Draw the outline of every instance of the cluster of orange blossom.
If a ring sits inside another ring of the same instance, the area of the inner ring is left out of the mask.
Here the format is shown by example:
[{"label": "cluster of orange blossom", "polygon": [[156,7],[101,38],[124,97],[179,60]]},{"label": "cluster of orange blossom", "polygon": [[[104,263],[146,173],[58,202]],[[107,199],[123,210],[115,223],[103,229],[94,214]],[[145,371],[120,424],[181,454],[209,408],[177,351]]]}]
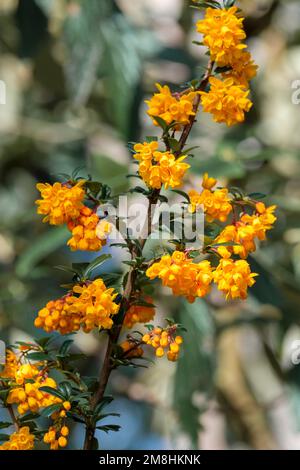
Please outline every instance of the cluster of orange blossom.
[{"label": "cluster of orange blossom", "polygon": [[[143,286],[135,284],[143,269],[143,280],[148,283],[157,278],[177,296],[181,296],[192,302],[208,294],[213,284],[229,299],[246,299],[248,288],[254,284],[256,273],[252,273],[246,257],[256,249],[257,242],[264,239],[276,220],[274,206],[269,207],[247,196],[236,196],[229,188],[217,187],[215,179],[204,173],[201,190],[191,189],[188,194],[188,212],[204,211],[207,223],[218,226],[218,234],[196,252],[202,259],[197,261],[190,250],[181,242],[172,253],[168,252],[158,258],[147,260],[143,257],[144,244],[134,240],[125,240],[132,257],[130,271],[124,278],[123,290],[120,294],[100,278],[92,279],[77,275],[66,295],[50,301],[39,311],[34,323],[37,328],[42,328],[47,332],[58,332],[63,335],[76,332],[81,329],[87,333],[93,330],[107,331],[109,338],[108,346],[109,360],[104,360],[102,380],[108,380],[111,370],[136,358],[142,358],[147,344],[153,348],[157,357],[167,356],[170,361],[177,361],[183,339],[178,333],[181,326],[171,322],[165,329],[146,324],[155,318],[153,298],[143,295]],[[205,17],[197,22],[197,31],[203,35],[203,44],[208,48],[210,63],[203,79],[180,92],[173,93],[168,86],[157,85],[158,91],[147,101],[148,113],[154,124],[162,128],[161,142],[165,144],[165,150],[160,150],[159,141],[148,137],[146,142],[133,145],[133,157],[139,164],[138,175],[148,188],[142,190],[151,203],[153,194],[155,203],[161,189],[176,188],[182,185],[184,177],[190,166],[186,161],[189,152],[183,149],[201,103],[204,112],[212,113],[215,121],[232,125],[243,121],[252,104],[249,98],[249,82],[256,74],[257,69],[244,42],[246,36],[237,7],[206,8]],[[72,414],[71,395],[60,397],[60,386],[49,375],[49,366],[46,360],[31,362],[27,355],[27,347],[20,346],[18,355],[8,349],[6,365],[0,374],[0,385],[7,387],[7,397],[4,403],[14,413],[15,406],[20,416],[28,412],[39,413],[41,409],[50,408],[52,422],[42,440],[54,450],[67,447],[69,431],[66,421]],[[99,251],[106,242],[112,226],[107,220],[98,216],[97,207],[102,201],[89,194],[86,180],[72,180],[61,182],[37,184],[42,197],[36,201],[38,213],[44,216],[43,221],[53,225],[66,225],[71,233],[68,245],[72,250]],[[76,372],[72,379],[84,392],[77,404],[81,414],[75,418],[86,425],[88,438],[97,426],[91,419],[94,405],[100,404],[98,394],[90,393],[87,385]],[[34,440],[40,435],[28,427],[21,427],[16,416],[17,429],[0,448],[4,450],[32,449]],[[122,325],[130,329],[137,323],[144,323],[149,330],[138,339],[128,334],[125,341],[118,343]],[[67,367],[63,372],[68,378],[72,371]],[[80,408],[80,400],[86,400],[85,408]],[[179,139],[174,138],[181,131]]]},{"label": "cluster of orange blossom", "polygon": [[34,325],[39,328],[44,328],[46,332],[58,331],[62,334],[67,334],[77,331],[82,327],[83,331],[87,333],[96,328],[111,329],[113,325],[113,321],[112,316],[118,313],[119,305],[113,301],[117,298],[117,293],[111,288],[107,288],[101,278],[79,285],[74,285],[71,292],[59,299],[53,301],[49,301],[46,306],[39,311]]},{"label": "cluster of orange blossom", "polygon": [[40,183],[36,185],[41,194],[41,198],[36,201],[38,208],[38,214],[44,215],[43,222],[48,222],[52,225],[58,225],[67,224],[72,236],[67,243],[71,250],[98,251],[106,244],[106,240],[111,228],[109,223],[100,219],[96,212],[83,203],[86,195],[84,188],[85,180],[81,180],[78,183],[69,181],[65,183],[61,183],[57,182],[52,185],[48,183]]}]

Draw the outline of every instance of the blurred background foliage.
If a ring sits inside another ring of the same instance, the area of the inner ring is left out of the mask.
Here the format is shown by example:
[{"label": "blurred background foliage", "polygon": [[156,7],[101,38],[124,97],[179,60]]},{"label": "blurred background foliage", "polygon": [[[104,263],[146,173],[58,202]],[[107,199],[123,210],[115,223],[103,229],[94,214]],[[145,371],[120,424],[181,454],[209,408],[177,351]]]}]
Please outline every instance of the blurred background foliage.
[{"label": "blurred background foliage", "polygon": [[[157,323],[166,316],[176,318],[187,327],[184,352],[178,364],[174,365],[161,360],[145,371],[119,370],[112,375],[111,389],[117,398],[112,407],[122,412],[119,435],[100,436],[101,447],[112,449],[196,448],[213,449],[240,448],[300,448],[300,366],[291,364],[293,342],[300,339],[300,188],[300,106],[292,103],[293,81],[300,78],[300,3],[296,0],[240,0],[240,4],[247,17],[245,22],[250,48],[260,69],[252,88],[254,105],[244,125],[231,129],[213,124],[209,116],[201,115],[191,137],[191,145],[198,145],[187,187],[199,183],[201,173],[207,171],[224,183],[267,194],[267,202],[278,204],[278,222],[268,241],[251,259],[254,271],[261,273],[246,303],[225,303],[214,290],[206,302],[200,300],[190,305],[172,298],[169,292],[161,291],[158,300]],[[0,337],[8,342],[42,335],[33,329],[33,317],[47,300],[62,295],[60,284],[69,281],[68,276],[52,268],[56,265],[91,259],[94,255],[69,252],[65,245],[67,234],[65,229],[43,225],[35,212],[36,182],[54,181],[60,173],[70,173],[77,167],[110,185],[117,192],[126,189],[130,158],[126,143],[154,133],[151,123],[145,116],[144,99],[152,93],[156,81],[167,83],[174,89],[200,73],[206,62],[203,49],[192,44],[196,36],[193,26],[199,14],[181,0],[0,0],[0,77],[6,84],[6,105],[0,105]],[[84,352],[91,359],[80,364],[83,374],[96,374],[98,362],[104,347],[96,336],[77,334],[74,348]],[[106,270],[120,270],[120,252],[115,249],[115,255],[106,266]],[[81,430],[74,429],[74,447],[78,446]]]}]

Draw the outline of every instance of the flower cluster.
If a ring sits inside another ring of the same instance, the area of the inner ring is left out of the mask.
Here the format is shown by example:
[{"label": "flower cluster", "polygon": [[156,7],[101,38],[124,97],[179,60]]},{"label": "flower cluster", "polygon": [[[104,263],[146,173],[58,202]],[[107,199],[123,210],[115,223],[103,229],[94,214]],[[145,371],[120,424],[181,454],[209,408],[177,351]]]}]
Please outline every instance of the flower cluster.
[{"label": "flower cluster", "polygon": [[184,296],[190,302],[194,302],[196,297],[202,297],[206,295],[210,289],[210,285],[213,279],[212,269],[209,261],[205,260],[195,264],[192,259],[191,260],[185,252],[176,251],[171,255],[167,254],[161,257],[160,261],[154,263],[147,269],[146,274],[150,279],[160,278],[164,286],[170,287],[176,296]]},{"label": "flower cluster", "polygon": [[172,123],[176,123],[175,128],[177,129],[189,123],[190,117],[195,115],[193,104],[197,93],[192,91],[182,94],[172,94],[168,86],[161,86],[160,84],[156,84],[159,91],[152,96],[151,99],[146,101],[149,107],[148,114],[152,119],[154,124],[158,126],[157,120],[154,118],[158,117],[162,119],[169,125]]},{"label": "flower cluster", "polygon": [[34,435],[30,433],[30,428],[27,426],[23,426],[25,427],[22,427],[17,431],[10,435],[10,436],[9,440],[4,443],[5,444],[0,445],[0,450],[32,450],[34,447],[34,439],[35,439]]},{"label": "flower cluster", "polygon": [[[130,329],[137,323],[146,323],[154,319],[155,313],[155,308],[151,306],[145,305],[132,304],[127,311],[124,318],[123,324],[126,328]],[[144,301],[151,305],[153,301],[152,297],[146,296],[144,297]]]},{"label": "flower cluster", "polygon": [[188,192],[190,202],[189,207],[189,211],[192,213],[196,211],[201,205],[205,214],[208,222],[213,222],[211,221],[217,220],[224,222],[226,221],[228,216],[232,210],[232,206],[230,202],[229,192],[227,188],[217,189],[213,191],[211,188],[215,185],[216,181],[212,178],[209,178],[205,173],[202,184],[203,189],[200,193],[193,189]]},{"label": "flower cluster", "polygon": [[61,426],[59,423],[58,425],[50,426],[47,433],[44,434],[44,438],[43,439],[45,444],[50,444],[50,450],[58,450],[59,448],[63,448],[67,446],[68,442],[69,428],[65,425]]},{"label": "flower cluster", "polygon": [[209,291],[212,280],[216,283],[218,288],[226,295],[226,298],[245,298],[247,294],[247,288],[252,286],[255,282],[253,278],[257,275],[251,272],[248,263],[243,260],[234,261],[232,260],[221,259],[216,269],[212,268],[209,261],[205,260],[198,263],[193,263],[193,260],[188,258],[188,255],[182,252],[175,251],[172,255],[164,255],[159,262],[153,264],[146,272],[147,276],[151,279],[158,277],[162,280],[164,286],[172,288],[173,294],[177,296],[185,296],[189,302],[194,302],[196,298],[205,296]]},{"label": "flower cluster", "polygon": [[257,68],[249,52],[245,50],[248,47],[242,42],[246,37],[243,27],[243,19],[237,16],[238,9],[235,6],[228,9],[221,9],[207,8],[204,19],[197,22],[197,31],[203,34],[203,42],[209,49],[211,60],[221,67],[226,69],[221,73],[224,81],[213,77],[209,78],[210,88],[209,92],[201,91],[201,101],[203,106],[203,110],[212,114],[216,122],[225,123],[229,126],[244,121],[245,113],[249,111],[252,105],[248,97],[249,93],[249,80],[255,77]]},{"label": "flower cluster", "polygon": [[218,266],[214,272],[214,280],[217,284],[219,290],[220,290],[226,295],[226,299],[230,299],[240,298],[245,299],[247,296],[247,289],[252,286],[255,282],[254,277],[258,275],[251,272],[249,265],[245,260],[239,260],[235,261],[231,259],[221,259]]},{"label": "flower cluster", "polygon": [[176,159],[175,155],[169,152],[162,152],[158,151],[158,141],[153,141],[148,143],[147,142],[135,144],[134,149],[134,158],[139,161],[139,173],[144,182],[151,188],[160,189],[164,185],[166,189],[169,187],[174,188],[180,186],[185,173],[188,168],[191,166],[183,161],[187,158],[183,155]]},{"label": "flower cluster", "polygon": [[111,229],[110,224],[106,221],[100,219],[96,212],[84,204],[85,192],[84,188],[85,180],[82,180],[75,184],[67,183],[62,184],[57,182],[52,185],[48,183],[44,184],[41,183],[37,184],[37,188],[41,193],[41,198],[36,201],[38,214],[44,215],[43,222],[48,222],[52,225],[60,225],[66,223],[72,235],[67,244],[72,250],[95,251],[99,251],[106,243],[106,239]]},{"label": "flower cluster", "polygon": [[165,329],[157,327],[145,334],[142,339],[144,343],[151,346],[155,349],[155,353],[157,357],[161,357],[165,355],[165,350],[167,350],[167,356],[168,360],[175,362],[178,358],[180,350],[180,346],[183,341],[182,336],[176,335],[177,325],[173,325]]},{"label": "flower cluster", "polygon": [[202,186],[203,190],[199,193],[199,192],[193,189],[188,192],[190,202],[189,207],[189,211],[192,213],[196,211],[200,206],[202,206],[208,222],[213,222],[211,221],[217,220],[224,222],[226,221],[228,216],[232,210],[232,206],[230,202],[229,192],[227,188],[212,190],[216,183],[216,179],[209,177],[206,172],[203,176]]},{"label": "flower cluster", "polygon": [[37,376],[39,372],[38,370],[33,375],[27,374],[23,384],[10,389],[7,399],[7,404],[17,404],[17,407],[19,414],[23,414],[29,411],[36,413],[42,408],[58,403],[61,401],[58,397],[53,396],[46,392],[38,390],[45,386],[53,388],[56,388],[56,382],[50,377]]},{"label": "flower cluster", "polygon": [[87,207],[83,207],[77,220],[70,220],[67,225],[72,235],[67,244],[71,249],[73,251],[77,250],[88,251],[99,251],[106,243],[106,239],[112,229],[110,223],[104,220],[100,220],[97,214]]},{"label": "flower cluster", "polygon": [[119,309],[119,305],[113,301],[118,297],[113,288],[106,288],[104,281],[100,278],[82,285],[74,285],[71,292],[62,298],[48,302],[46,306],[38,312],[38,316],[35,320],[35,326],[43,329],[48,332],[54,331],[58,331],[62,334],[67,334],[79,330],[81,326],[84,332],[89,332],[93,329],[98,328],[109,329],[113,326],[113,321],[111,317],[117,313]]},{"label": "flower cluster", "polygon": [[83,200],[85,196],[85,192],[82,186],[84,185],[84,180],[83,180],[73,186],[70,184],[64,184],[57,182],[52,185],[48,183],[40,183],[35,187],[40,191],[42,199],[38,199],[36,203],[38,206],[37,213],[43,215],[44,215],[43,222],[48,222],[52,225],[60,225],[66,223],[79,217],[81,209],[83,208]]},{"label": "flower cluster", "polygon": [[241,85],[236,84],[233,78],[229,77],[223,81],[213,77],[209,78],[210,88],[209,92],[201,92],[203,109],[204,111],[212,114],[215,122],[221,123],[225,123],[229,126],[243,122],[245,118],[245,112],[248,112],[252,106],[252,102],[248,99],[249,91]]},{"label": "flower cluster", "polygon": [[251,215],[244,213],[236,223],[225,227],[216,239],[216,242],[221,244],[230,242],[234,243],[230,246],[219,246],[217,250],[220,255],[224,258],[230,258],[233,253],[244,259],[248,256],[248,254],[256,250],[256,239],[261,240],[265,240],[267,231],[271,229],[276,220],[274,213],[276,206],[265,207],[263,203],[260,202],[255,204],[255,213]]}]

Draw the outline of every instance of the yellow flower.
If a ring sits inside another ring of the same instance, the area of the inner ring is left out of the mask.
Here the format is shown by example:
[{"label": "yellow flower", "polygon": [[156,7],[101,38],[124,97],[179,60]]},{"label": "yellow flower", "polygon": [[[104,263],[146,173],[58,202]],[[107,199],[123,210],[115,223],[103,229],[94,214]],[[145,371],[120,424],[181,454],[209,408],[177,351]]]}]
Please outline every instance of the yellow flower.
[{"label": "yellow flower", "polygon": [[208,189],[208,190],[212,189],[215,185],[217,181],[215,178],[211,177],[209,177],[208,173],[204,173],[202,182],[202,186],[204,189]]},{"label": "yellow flower", "polygon": [[273,228],[273,225],[277,219],[274,213],[276,206],[274,205],[267,208],[264,203],[260,202],[256,204],[256,213],[252,215],[244,214],[241,218],[242,222],[246,223],[252,226],[256,236],[260,240],[265,240],[266,236],[266,231],[267,231]]},{"label": "yellow flower", "polygon": [[[40,387],[47,386],[52,388],[56,388],[58,384],[51,378],[38,375],[40,371],[30,364],[23,364],[32,367],[34,373],[30,377],[28,374],[26,380],[30,379],[32,382],[24,381],[17,387],[10,389],[7,400],[7,404],[18,404],[18,411],[21,415],[28,411],[37,412],[42,408],[53,404],[60,403],[60,399],[43,391],[39,391]],[[17,380],[17,373],[16,375],[16,382]]]},{"label": "yellow flower", "polygon": [[219,66],[225,66],[230,64],[239,59],[246,46],[240,42],[245,39],[246,35],[243,29],[243,22],[244,18],[238,18],[236,15],[238,9],[235,6],[228,9],[219,9],[207,8],[204,19],[197,21],[197,31],[203,34],[203,44],[209,48],[211,59],[216,62]]},{"label": "yellow flower", "polygon": [[95,328],[111,329],[113,322],[111,316],[117,313],[119,309],[119,305],[114,302],[117,295],[112,288],[107,289],[102,279],[97,279],[84,285],[74,285],[72,293],[59,299],[48,302],[45,308],[39,311],[38,316],[35,320],[35,327],[42,328],[47,332],[58,331],[62,334],[67,334],[79,330],[81,326],[86,333]]},{"label": "yellow flower", "polygon": [[11,435],[9,441],[6,441],[4,444],[0,445],[0,450],[32,450],[34,447],[34,437],[35,436],[30,433],[30,428],[26,426],[22,427],[16,432]]},{"label": "yellow flower", "polygon": [[78,217],[83,206],[83,201],[85,194],[84,190],[82,187],[84,180],[83,180],[73,186],[57,182],[52,185],[48,183],[44,184],[40,183],[36,185],[37,189],[41,192],[42,199],[37,200],[36,203],[38,206],[37,213],[44,215],[43,222],[48,222],[52,225],[60,225],[75,219]]},{"label": "yellow flower", "polygon": [[164,185],[166,189],[170,187],[174,188],[180,186],[185,173],[190,166],[190,165],[184,162],[187,156],[182,156],[176,159],[172,153],[168,152],[161,152],[157,150],[158,146],[158,142],[154,141],[149,143],[137,144],[133,147],[135,151],[134,158],[140,162],[139,167],[139,173],[143,180],[149,187],[159,189]]},{"label": "yellow flower", "polygon": [[157,327],[145,334],[142,339],[144,343],[151,346],[155,349],[155,353],[157,357],[163,357],[165,354],[165,348],[167,351],[167,356],[168,360],[173,362],[177,360],[179,355],[180,350],[180,346],[183,342],[182,336],[176,335],[177,327],[176,325],[172,325],[165,329]]},{"label": "yellow flower", "polygon": [[[153,307],[142,305],[131,305],[126,313],[123,324],[127,328],[131,328],[137,323],[146,323],[154,319],[155,313],[155,308]],[[149,296],[145,296],[144,299],[147,303],[152,304],[154,300]]]},{"label": "yellow flower", "polygon": [[14,378],[16,373],[18,369],[18,363],[16,355],[10,350],[8,348],[6,351],[6,361],[3,369],[0,373],[0,377],[7,378]]},{"label": "yellow flower", "polygon": [[154,124],[158,126],[158,124],[154,117],[159,117],[165,121],[168,125],[174,122],[178,123],[177,128],[180,128],[181,125],[186,125],[189,121],[191,116],[195,115],[193,108],[194,99],[197,93],[195,92],[189,92],[179,96],[174,96],[167,85],[163,86],[156,84],[159,92],[154,94],[151,99],[146,101],[149,107],[148,114],[152,119]]},{"label": "yellow flower", "polygon": [[193,260],[188,258],[187,255],[179,251],[175,251],[171,256],[168,254],[163,256],[160,261],[155,263],[146,271],[146,274],[150,279],[161,278],[163,285],[171,288],[174,295],[186,297],[189,302],[194,302],[196,297],[203,297],[208,293],[213,276],[212,275],[212,270],[209,261],[205,260],[198,263],[193,263]]},{"label": "yellow flower", "polygon": [[204,112],[212,113],[214,122],[225,123],[229,126],[245,121],[245,112],[249,111],[253,103],[248,99],[249,90],[245,90],[242,86],[235,84],[233,78],[229,78],[222,81],[212,76],[209,80],[211,86],[209,92],[200,92]]},{"label": "yellow flower", "polygon": [[255,77],[257,73],[258,66],[254,62],[251,55],[248,51],[243,51],[240,57],[231,64],[232,69],[228,71],[223,73],[222,75],[224,79],[228,78],[232,78],[235,85],[243,86],[245,88],[249,88],[249,81]]},{"label": "yellow flower", "polygon": [[226,295],[226,299],[230,299],[240,298],[245,299],[247,296],[247,289],[252,286],[255,282],[254,277],[258,275],[251,272],[249,264],[245,260],[241,260],[235,261],[231,259],[221,259],[219,265],[215,270],[213,274],[214,280],[217,284],[219,290],[220,290]]},{"label": "yellow flower", "polygon": [[87,207],[83,207],[78,218],[68,223],[68,228],[71,232],[72,236],[67,243],[72,251],[78,250],[87,251],[99,251],[106,243],[106,238],[111,230],[110,224],[106,221],[100,221],[99,216]]},{"label": "yellow flower", "polygon": [[190,200],[189,211],[192,213],[196,211],[201,205],[206,216],[209,223],[216,219],[222,221],[220,222],[225,222],[229,214],[232,210],[229,194],[227,188],[223,188],[212,191],[208,189],[204,189],[200,194],[195,190],[190,190],[188,193]]}]

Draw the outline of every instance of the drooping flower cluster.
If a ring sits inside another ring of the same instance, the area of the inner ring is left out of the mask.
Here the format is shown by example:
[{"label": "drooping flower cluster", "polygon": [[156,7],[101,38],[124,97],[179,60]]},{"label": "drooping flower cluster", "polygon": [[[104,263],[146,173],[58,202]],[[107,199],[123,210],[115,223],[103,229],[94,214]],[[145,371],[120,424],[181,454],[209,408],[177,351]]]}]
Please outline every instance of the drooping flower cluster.
[{"label": "drooping flower cluster", "polygon": [[192,213],[196,211],[201,205],[205,214],[208,222],[213,222],[211,221],[217,220],[224,222],[226,221],[228,216],[232,210],[232,206],[230,202],[229,192],[227,188],[212,190],[213,186],[215,186],[216,182],[215,178],[209,178],[207,174],[204,174],[202,185],[203,189],[200,193],[194,189],[189,191],[188,193],[190,201],[189,210]]},{"label": "drooping flower cluster", "polygon": [[44,434],[44,438],[43,439],[44,443],[49,444],[50,444],[50,450],[57,450],[60,448],[64,448],[67,446],[68,442],[69,429],[66,425],[62,425],[62,427],[60,422],[59,422],[54,425],[49,427],[48,432]]},{"label": "drooping flower cluster", "polygon": [[83,207],[83,202],[85,195],[84,189],[83,188],[84,180],[81,181],[73,186],[69,184],[64,184],[57,182],[52,185],[48,183],[40,183],[35,187],[40,191],[42,199],[38,199],[36,203],[38,206],[37,213],[44,215],[43,222],[48,222],[52,225],[61,225],[70,221],[78,218]]},{"label": "drooping flower cluster", "polygon": [[252,286],[255,282],[254,277],[258,275],[251,272],[249,264],[244,260],[239,260],[235,261],[231,259],[221,259],[218,266],[214,272],[214,280],[217,284],[219,290],[220,290],[226,295],[226,299],[233,299],[238,298],[245,299],[247,296],[247,289]]},{"label": "drooping flower cluster", "polygon": [[30,428],[27,426],[23,426],[25,427],[22,427],[17,431],[10,435],[10,436],[9,440],[0,445],[0,450],[15,450],[19,451],[28,450],[32,450],[34,447],[34,439],[35,439],[34,435],[30,433]]},{"label": "drooping flower cluster", "polygon": [[167,350],[167,357],[169,361],[175,362],[178,358],[180,350],[180,346],[183,341],[182,337],[176,334],[177,326],[173,325],[165,329],[157,327],[145,334],[142,339],[144,343],[151,346],[155,349],[155,353],[157,357],[161,357],[165,355],[165,350]]},{"label": "drooping flower cluster", "polygon": [[[30,364],[25,364],[20,366],[19,372],[16,376],[17,386],[10,389],[7,399],[7,404],[17,404],[18,413],[22,415],[28,411],[35,413],[42,408],[58,403],[62,400],[46,392],[38,390],[45,386],[53,388],[56,388],[56,383],[52,378],[39,375],[40,371]],[[22,377],[23,383],[20,383],[20,377]],[[25,371],[21,369],[27,369]]]},{"label": "drooping flower cluster", "polygon": [[[7,383],[10,387],[7,398],[7,404],[17,404],[18,413],[23,414],[29,411],[34,412],[38,412],[41,408],[55,404],[60,402],[60,399],[44,391],[41,391],[40,388],[46,386],[53,388],[57,387],[56,381],[49,377],[43,367],[43,363],[38,363],[32,364],[28,362],[24,362],[22,353],[19,357],[12,351],[8,349],[6,352],[7,361],[3,370],[0,374],[0,379],[9,379]],[[19,348],[22,352],[22,347]]]},{"label": "drooping flower cluster", "polygon": [[229,126],[244,121],[245,113],[249,111],[252,105],[251,101],[248,97],[249,93],[249,80],[255,77],[257,68],[249,52],[245,50],[248,47],[242,42],[246,37],[243,27],[243,19],[237,16],[238,9],[234,6],[228,9],[207,8],[204,19],[197,22],[197,31],[203,35],[203,42],[209,49],[211,60],[219,66],[226,69],[222,72],[223,81],[211,76],[209,80],[210,88],[208,92],[204,91],[200,91],[203,110],[212,114],[216,122],[225,123]]},{"label": "drooping flower cluster", "polygon": [[[173,294],[177,296],[185,296],[189,302],[194,302],[196,298],[205,296],[209,291],[212,280],[216,283],[219,290],[226,294],[226,298],[246,298],[247,292],[247,288],[252,286],[254,282],[255,273],[251,273],[249,265],[246,261],[242,260],[235,261],[231,260],[221,259],[216,269],[212,268],[209,262],[205,260],[197,264],[184,253],[176,251],[171,255],[164,255],[159,262],[153,264],[146,272],[147,276],[151,279],[158,277],[162,280],[163,285],[172,288]],[[224,263],[229,260],[228,264]]]},{"label": "drooping flower cluster", "polygon": [[204,111],[212,114],[215,122],[221,123],[225,123],[229,126],[243,122],[245,118],[245,112],[248,112],[252,106],[252,102],[248,99],[249,91],[241,85],[236,84],[233,78],[227,78],[223,81],[213,77],[209,78],[210,88],[209,92],[199,92],[201,93],[203,109]]},{"label": "drooping flower cluster", "polygon": [[106,243],[106,239],[112,229],[110,223],[105,220],[100,220],[97,214],[87,207],[83,207],[80,213],[79,217],[75,220],[68,221],[68,227],[72,235],[71,239],[67,243],[72,251],[78,250],[87,251],[99,251]]},{"label": "drooping flower cluster", "polygon": [[42,198],[35,201],[38,206],[37,213],[45,216],[42,222],[48,222],[52,225],[59,225],[66,224],[72,235],[71,239],[67,243],[71,250],[98,251],[106,244],[106,240],[111,228],[109,222],[100,219],[96,212],[84,204],[85,192],[84,188],[85,180],[82,180],[75,184],[67,183],[62,184],[57,182],[52,185],[48,183],[44,184],[41,183],[37,184],[37,188],[41,193]]},{"label": "drooping flower cluster", "polygon": [[243,27],[244,18],[238,18],[236,14],[238,9],[235,6],[228,9],[220,9],[208,8],[206,9],[205,18],[197,22],[197,31],[203,35],[203,44],[208,47],[210,51],[211,59],[216,62],[219,66],[223,67],[240,59],[242,52],[247,46],[242,43],[242,42],[246,37]]},{"label": "drooping flower cluster", "polygon": [[193,91],[179,95],[180,94],[172,94],[168,86],[162,86],[159,84],[155,84],[159,91],[152,96],[151,99],[146,101],[149,107],[148,114],[152,119],[154,124],[158,126],[158,124],[155,118],[158,117],[164,120],[169,125],[172,123],[176,123],[175,129],[187,125],[191,116],[195,115],[193,104],[197,93]]},{"label": "drooping flower cluster", "polygon": [[[154,319],[155,313],[155,308],[151,306],[145,305],[132,304],[126,313],[123,324],[126,328],[130,329],[137,323],[146,323]],[[146,303],[152,304],[153,300],[150,296],[145,296],[144,299]]]},{"label": "drooping flower cluster", "polygon": [[163,184],[167,190],[168,187],[175,188],[181,185],[185,173],[188,168],[190,168],[190,165],[184,162],[187,156],[183,155],[176,159],[175,155],[169,152],[162,152],[158,151],[158,141],[153,141],[148,143],[147,142],[135,144],[134,149],[135,153],[134,158],[139,161],[139,173],[145,183],[151,188],[160,189]]},{"label": "drooping flower cluster", "polygon": [[84,332],[89,332],[94,328],[110,329],[114,323],[111,317],[117,313],[119,309],[119,305],[113,301],[118,297],[113,288],[106,288],[104,281],[100,278],[82,285],[75,285],[70,293],[59,299],[48,302],[46,306],[40,310],[35,321],[36,328],[43,328],[46,332],[58,331],[62,334],[67,334],[76,331],[82,328]]},{"label": "drooping flower cluster", "polygon": [[206,295],[210,289],[210,285],[213,279],[212,269],[209,261],[205,260],[195,264],[184,252],[176,251],[171,255],[164,255],[159,261],[154,263],[147,269],[146,274],[150,279],[160,278],[164,286],[170,287],[176,296],[184,296],[190,302],[194,302],[196,297],[202,297]]},{"label": "drooping flower cluster", "polygon": [[219,246],[217,250],[220,255],[224,258],[229,258],[233,253],[244,259],[248,256],[248,254],[256,250],[256,239],[261,240],[265,240],[267,231],[271,229],[276,220],[274,213],[276,206],[265,207],[263,203],[260,202],[256,204],[255,213],[251,215],[247,214],[243,214],[235,224],[226,226],[216,239],[216,243],[225,243],[232,242],[234,245],[224,246]]}]

